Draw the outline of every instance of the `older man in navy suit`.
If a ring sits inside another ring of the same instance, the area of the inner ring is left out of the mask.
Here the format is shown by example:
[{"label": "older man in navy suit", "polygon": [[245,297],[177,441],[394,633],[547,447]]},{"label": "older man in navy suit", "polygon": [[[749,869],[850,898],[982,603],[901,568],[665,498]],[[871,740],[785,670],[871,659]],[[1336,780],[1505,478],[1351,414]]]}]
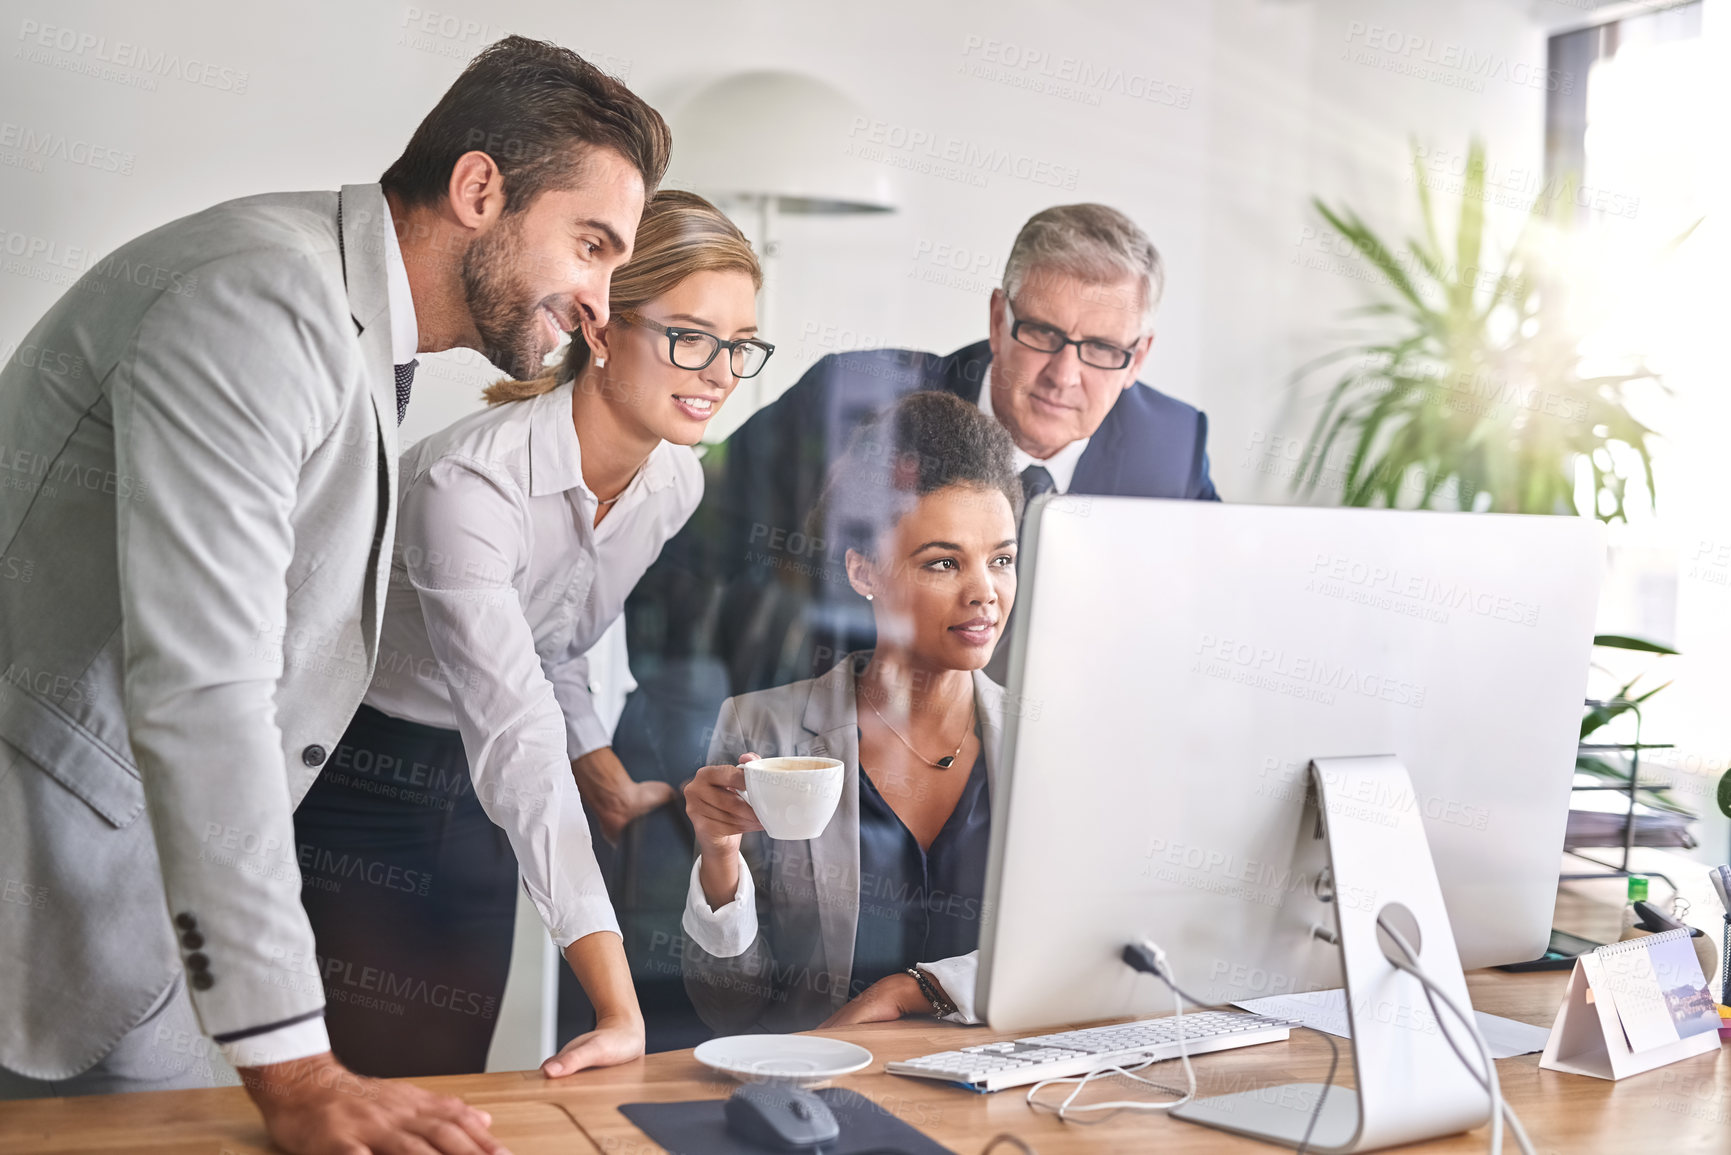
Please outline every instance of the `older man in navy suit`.
[{"label": "older man in navy suit", "polygon": [[[701,765],[719,704],[728,696],[819,675],[843,653],[873,644],[871,614],[846,582],[839,532],[809,522],[829,468],[860,424],[910,390],[947,389],[995,417],[1012,436],[1025,491],[1217,500],[1205,453],[1206,419],[1197,409],[1136,381],[1154,340],[1153,320],[1165,282],[1161,257],[1146,235],[1122,213],[1103,205],[1081,204],[1044,209],[1023,226],[1007,259],[1003,286],[990,296],[988,339],[945,356],[885,348],[827,356],[705,457],[706,490],[702,505],[637,587],[627,608],[632,669],[641,682],[617,728],[615,748],[632,775],[678,783]],[[697,1041],[671,1028],[674,1005],[683,1003],[676,952],[688,857],[649,853],[645,844],[673,839],[684,817],[670,810],[637,824],[617,866],[615,896],[648,1017],[651,1049]],[[624,824],[616,813],[601,833],[616,837]],[[667,986],[668,1015],[657,1015],[660,986]]]},{"label": "older man in navy suit", "polygon": [[1199,411],[1136,380],[1154,340],[1153,320],[1163,289],[1163,263],[1151,242],[1127,217],[1107,206],[1084,204],[1049,208],[1027,221],[1011,250],[1003,286],[991,294],[989,338],[942,358],[890,349],[825,356],[780,400],[754,417],[729,444],[757,449],[755,425],[775,426],[778,433],[794,433],[777,411],[815,405],[830,425],[849,424],[863,403],[886,403],[909,386],[949,390],[995,417],[1013,438],[1025,489],[1031,493],[1056,492],[1216,500],[1205,453],[1206,419]]}]

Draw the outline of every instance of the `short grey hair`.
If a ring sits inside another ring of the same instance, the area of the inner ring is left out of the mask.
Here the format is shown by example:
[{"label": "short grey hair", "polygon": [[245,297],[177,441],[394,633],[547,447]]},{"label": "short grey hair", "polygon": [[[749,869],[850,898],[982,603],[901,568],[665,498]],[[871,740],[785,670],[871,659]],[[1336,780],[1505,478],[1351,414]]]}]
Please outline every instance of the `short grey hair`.
[{"label": "short grey hair", "polygon": [[1142,302],[1142,336],[1149,333],[1164,290],[1164,261],[1147,235],[1125,214],[1102,204],[1085,203],[1055,206],[1038,212],[1025,223],[1013,243],[1005,265],[1003,289],[1011,298],[1015,297],[1032,269],[1039,268],[1068,274],[1095,286],[1129,279],[1140,282]]}]

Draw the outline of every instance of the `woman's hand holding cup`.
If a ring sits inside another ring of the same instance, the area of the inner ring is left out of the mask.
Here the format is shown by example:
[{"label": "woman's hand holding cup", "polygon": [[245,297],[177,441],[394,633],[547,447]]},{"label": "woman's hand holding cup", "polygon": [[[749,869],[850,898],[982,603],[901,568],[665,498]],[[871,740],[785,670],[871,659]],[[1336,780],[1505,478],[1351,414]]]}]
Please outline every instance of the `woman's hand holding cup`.
[{"label": "woman's hand holding cup", "polygon": [[762,759],[748,751],[737,766],[715,765],[702,767],[684,791],[700,854],[699,879],[712,911],[734,900],[739,882],[739,847],[744,832],[761,831],[776,839],[803,840],[818,837],[828,825],[843,792],[845,769],[843,762],[827,757],[781,757]]},{"label": "woman's hand holding cup", "polygon": [[758,755],[749,752],[740,756],[739,765],[718,764],[702,767],[684,789],[687,812],[694,829],[699,850],[705,857],[713,856],[730,859],[738,852],[743,833],[764,829],[741,792],[745,789],[744,763],[758,761]]},{"label": "woman's hand holding cup", "polygon": [[739,881],[739,846],[744,832],[762,830],[762,825],[740,792],[746,784],[742,764],[757,760],[758,756],[749,752],[741,756],[739,765],[718,764],[702,767],[684,789],[688,816],[693,826],[700,857],[699,880],[711,909],[716,911],[734,900]]}]

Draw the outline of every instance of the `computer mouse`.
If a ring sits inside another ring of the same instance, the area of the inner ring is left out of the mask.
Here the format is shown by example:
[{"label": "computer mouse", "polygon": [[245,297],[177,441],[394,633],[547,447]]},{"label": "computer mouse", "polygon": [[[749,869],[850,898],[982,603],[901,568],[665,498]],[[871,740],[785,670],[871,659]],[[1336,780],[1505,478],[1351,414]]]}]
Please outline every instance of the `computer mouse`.
[{"label": "computer mouse", "polygon": [[817,1094],[788,1083],[771,1081],[746,1084],[735,1091],[725,1105],[724,1112],[729,1132],[747,1143],[770,1150],[785,1151],[808,1151],[838,1139],[840,1129],[827,1104]]}]

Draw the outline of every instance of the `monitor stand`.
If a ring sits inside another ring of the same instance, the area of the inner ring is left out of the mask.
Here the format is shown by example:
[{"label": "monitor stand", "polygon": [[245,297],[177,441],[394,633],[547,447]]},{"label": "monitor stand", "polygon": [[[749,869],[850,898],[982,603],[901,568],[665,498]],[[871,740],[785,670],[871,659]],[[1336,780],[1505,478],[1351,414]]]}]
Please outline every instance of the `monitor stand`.
[{"label": "monitor stand", "polygon": [[[1312,850],[1327,850],[1315,892],[1313,934],[1325,941],[1339,941],[1357,1090],[1338,1085],[1347,1064],[1343,1063],[1311,1126],[1322,1083],[1293,1083],[1199,1100],[1170,1112],[1175,1118],[1297,1148],[1310,1130],[1308,1150],[1330,1153],[1365,1152],[1465,1131],[1488,1121],[1488,1097],[1452,1050],[1417,981],[1395,969],[1384,954],[1399,951],[1376,927],[1383,914],[1419,953],[1420,968],[1464,1010],[1471,1005],[1422,823],[1422,805],[1402,764],[1392,756],[1321,758],[1312,762],[1304,827],[1312,832]],[[1439,1003],[1446,1025],[1470,1059],[1478,1057],[1463,1029]]]}]

